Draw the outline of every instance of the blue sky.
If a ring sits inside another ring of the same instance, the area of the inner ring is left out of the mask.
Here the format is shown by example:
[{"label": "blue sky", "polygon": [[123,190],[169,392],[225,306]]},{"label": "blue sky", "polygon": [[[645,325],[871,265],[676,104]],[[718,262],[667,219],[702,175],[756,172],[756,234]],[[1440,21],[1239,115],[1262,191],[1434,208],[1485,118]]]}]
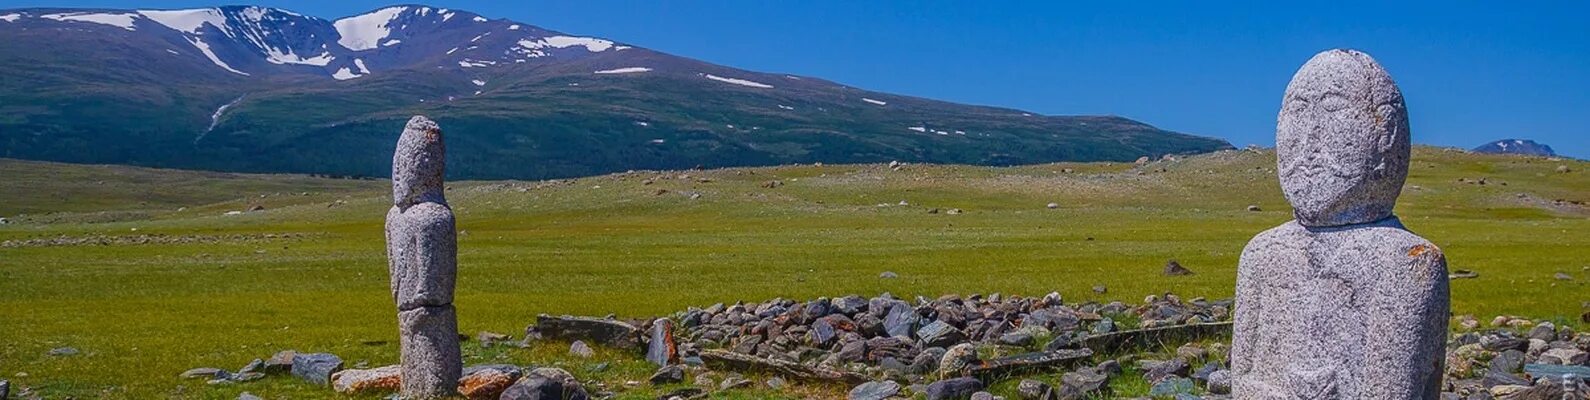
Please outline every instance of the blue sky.
[{"label": "blue sky", "polygon": [[[798,1],[434,1],[428,5],[470,10],[492,18],[506,18],[569,33],[597,36],[743,69],[817,76],[867,89],[960,102],[1010,107],[1046,114],[1115,114],[1139,120],[1167,129],[1225,138],[1236,145],[1273,145],[1275,116],[1283,89],[1297,67],[1317,51],[1337,46],[1366,50],[1388,68],[1401,85],[1411,113],[1415,142],[1469,148],[1493,139],[1531,138],[1553,146],[1561,154],[1590,159],[1590,21],[1590,2],[1328,2],[1306,6],[1281,2],[1096,2]],[[392,4],[387,2],[258,0],[255,4],[286,8],[331,19]],[[175,8],[217,5],[206,1],[90,1],[60,2],[3,0],[1,8],[37,6],[136,8]]]}]

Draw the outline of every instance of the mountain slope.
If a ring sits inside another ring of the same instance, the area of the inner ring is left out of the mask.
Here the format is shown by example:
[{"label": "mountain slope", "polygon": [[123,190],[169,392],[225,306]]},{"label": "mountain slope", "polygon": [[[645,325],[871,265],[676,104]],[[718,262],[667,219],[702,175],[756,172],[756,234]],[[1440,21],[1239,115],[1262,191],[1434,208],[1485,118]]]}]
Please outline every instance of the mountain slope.
[{"label": "mountain slope", "polygon": [[467,178],[541,178],[586,175],[626,170],[821,162],[873,162],[894,160],[999,165],[1060,161],[1129,160],[1146,155],[1202,152],[1231,147],[1223,141],[1167,131],[1124,118],[1040,116],[1009,109],[965,105],[867,91],[815,78],[738,70],[594,37],[574,36],[508,20],[492,20],[469,12],[422,6],[395,6],[332,21],[272,8],[242,6],[187,10],[107,10],[29,9],[0,11],[0,87],[0,157],[256,172],[289,172],[380,176],[386,174],[395,139],[408,115],[425,114],[437,119],[449,134],[450,175]]}]

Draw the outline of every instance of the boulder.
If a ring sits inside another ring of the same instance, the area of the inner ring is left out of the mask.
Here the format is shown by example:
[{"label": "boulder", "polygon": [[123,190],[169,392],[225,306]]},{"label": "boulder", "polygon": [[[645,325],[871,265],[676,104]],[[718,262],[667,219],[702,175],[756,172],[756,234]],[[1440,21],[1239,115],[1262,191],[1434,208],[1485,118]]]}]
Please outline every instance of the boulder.
[{"label": "boulder", "polygon": [[640,330],[633,325],[616,320],[570,316],[561,316],[555,317],[543,314],[538,316],[537,329],[545,338],[572,341],[581,340],[609,347],[624,349],[640,349]]},{"label": "boulder", "polygon": [[647,360],[659,366],[666,366],[678,362],[677,346],[674,339],[674,328],[671,320],[664,318],[659,318],[654,321],[650,330],[650,338],[646,356]]},{"label": "boulder", "polygon": [[523,373],[519,367],[511,365],[482,365],[465,368],[459,381],[458,390],[463,397],[473,400],[489,400],[499,398],[504,391],[522,377]]},{"label": "boulder", "polygon": [[395,392],[401,388],[401,365],[391,365],[372,369],[349,369],[336,372],[331,375],[332,387],[336,392],[344,394]]},{"label": "boulder", "polygon": [[890,398],[896,395],[901,389],[898,383],[891,381],[871,381],[853,387],[847,394],[847,400],[882,400]]},{"label": "boulder", "polygon": [[327,353],[312,353],[310,354],[297,354],[293,359],[291,370],[291,375],[318,385],[329,385],[331,381],[331,375],[342,369],[343,361],[335,355]]},{"label": "boulder", "polygon": [[966,377],[958,378],[946,379],[934,382],[928,385],[926,389],[926,396],[927,400],[937,400],[970,399],[972,395],[984,389],[984,384],[980,381],[974,378]]},{"label": "boulder", "polygon": [[677,365],[668,365],[662,367],[649,377],[649,381],[654,385],[662,385],[683,382],[684,378],[684,371],[682,367]]}]

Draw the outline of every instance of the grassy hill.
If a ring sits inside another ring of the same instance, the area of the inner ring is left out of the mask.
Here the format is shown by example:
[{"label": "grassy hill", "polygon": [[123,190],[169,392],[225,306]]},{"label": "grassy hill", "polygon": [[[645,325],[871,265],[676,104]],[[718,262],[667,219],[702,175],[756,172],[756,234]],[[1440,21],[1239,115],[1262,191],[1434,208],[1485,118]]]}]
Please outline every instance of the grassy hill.
[{"label": "grassy hill", "polygon": [[[1231,297],[1237,257],[1250,236],[1291,219],[1276,182],[1272,151],[1228,151],[1139,166],[1120,163],[1064,163],[1002,168],[949,165],[817,165],[632,173],[543,182],[493,181],[455,182],[448,193],[461,229],[458,305],[461,331],[519,333],[539,312],[646,317],[723,302],[890,292],[900,296],[985,293],[1036,295],[1057,290],[1070,302],[1128,300],[1170,291],[1186,296]],[[52,396],[234,398],[243,390],[271,398],[323,396],[325,392],[285,378],[216,388],[175,376],[200,365],[232,368],[282,349],[327,351],[374,366],[397,362],[396,337],[382,242],[382,219],[390,204],[385,182],[270,175],[245,175],[1,161],[0,215],[16,222],[0,230],[0,376]],[[1516,314],[1574,324],[1590,282],[1590,179],[1588,162],[1419,148],[1397,212],[1409,227],[1443,248],[1452,268],[1477,271],[1480,278],[1453,281],[1454,314]],[[566,359],[566,345],[546,344],[527,350],[484,349],[467,342],[466,363],[499,362],[564,366],[579,376],[616,384],[645,378],[651,368],[624,360],[599,373],[587,369],[594,361]],[[1196,272],[1192,277],[1162,277],[1161,267],[1172,258]],[[65,345],[83,350],[77,357],[51,357],[45,352]],[[797,393],[747,392],[749,396],[801,396]],[[896,271],[901,279],[877,279],[882,271]],[[1553,280],[1558,271],[1574,275],[1574,281]],[[656,395],[643,386],[626,396]],[[265,210],[226,216],[257,204]],[[1101,296],[1089,290],[1100,283],[1110,290]]]}]

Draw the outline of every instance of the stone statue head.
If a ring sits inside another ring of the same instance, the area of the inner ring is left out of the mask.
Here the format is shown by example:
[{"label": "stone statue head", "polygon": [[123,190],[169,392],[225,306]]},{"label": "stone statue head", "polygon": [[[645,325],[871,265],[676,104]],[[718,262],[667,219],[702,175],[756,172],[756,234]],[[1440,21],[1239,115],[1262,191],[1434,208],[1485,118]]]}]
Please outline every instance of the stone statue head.
[{"label": "stone statue head", "polygon": [[399,140],[394,154],[392,176],[394,205],[404,208],[421,203],[430,202],[446,204],[444,196],[444,179],[445,150],[441,131],[436,123],[422,116],[414,116],[407,124]]},{"label": "stone statue head", "polygon": [[1277,137],[1278,175],[1285,197],[1294,208],[1297,221],[1304,226],[1336,226],[1367,223],[1390,217],[1407,175],[1410,153],[1410,128],[1402,94],[1388,73],[1370,55],[1354,50],[1334,49],[1317,54],[1297,71],[1286,90],[1278,118]]}]

